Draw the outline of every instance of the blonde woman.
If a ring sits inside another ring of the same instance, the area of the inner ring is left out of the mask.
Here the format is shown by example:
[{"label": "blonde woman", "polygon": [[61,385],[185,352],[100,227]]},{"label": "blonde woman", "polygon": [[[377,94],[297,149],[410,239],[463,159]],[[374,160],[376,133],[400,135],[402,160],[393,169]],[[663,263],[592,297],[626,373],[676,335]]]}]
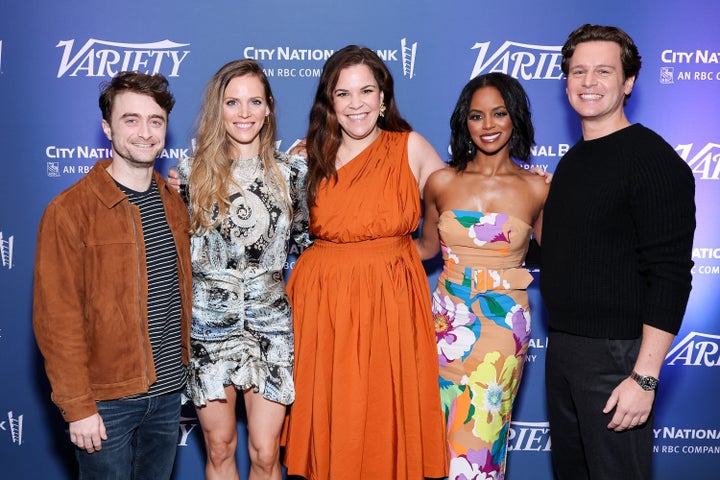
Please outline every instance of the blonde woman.
[{"label": "blonde woman", "polygon": [[269,83],[260,66],[252,60],[237,60],[224,65],[209,81],[200,115],[195,155],[178,166],[180,181],[191,215],[191,245],[193,276],[193,318],[191,336],[192,351],[189,378],[189,395],[196,406],[206,445],[207,456],[206,475],[208,479],[239,479],[235,456],[237,442],[236,401],[242,394],[247,415],[250,479],[281,479],[279,440],[287,405],[294,401],[292,316],[284,284],[283,270],[290,238],[303,245],[309,243],[304,185],[306,167],[304,157],[287,155],[274,149],[276,125],[273,98]]}]

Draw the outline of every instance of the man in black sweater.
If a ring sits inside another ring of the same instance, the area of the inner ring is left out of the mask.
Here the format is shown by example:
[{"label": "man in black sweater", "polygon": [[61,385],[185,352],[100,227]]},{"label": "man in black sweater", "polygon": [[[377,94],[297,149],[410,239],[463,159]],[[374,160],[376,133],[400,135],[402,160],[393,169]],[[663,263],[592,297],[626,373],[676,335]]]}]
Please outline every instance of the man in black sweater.
[{"label": "man in black sweater", "polygon": [[641,58],[631,38],[619,28],[586,24],[571,33],[562,50],[562,70],[567,77],[566,92],[571,106],[580,115],[583,137],[558,163],[545,206],[542,240],[541,292],[549,313],[549,338],[546,362],[546,382],[554,467],[559,479],[612,478],[650,479],[652,452],[652,412],[661,364],[681,325],[691,287],[691,251],[695,225],[694,180],[690,169],[669,144],[647,127],[629,122],[623,110],[641,66]]}]

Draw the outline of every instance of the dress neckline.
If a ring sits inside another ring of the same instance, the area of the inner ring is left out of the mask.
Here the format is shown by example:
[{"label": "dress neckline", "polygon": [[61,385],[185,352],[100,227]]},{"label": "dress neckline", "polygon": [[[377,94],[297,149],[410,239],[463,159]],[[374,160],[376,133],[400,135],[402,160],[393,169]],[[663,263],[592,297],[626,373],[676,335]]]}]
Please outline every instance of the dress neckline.
[{"label": "dress neckline", "polygon": [[383,137],[386,131],[380,128],[380,132],[376,138],[364,148],[339,168],[336,169],[337,172],[339,172],[355,162],[356,158],[357,159],[365,153]]},{"label": "dress neckline", "polygon": [[531,229],[533,228],[532,226],[523,220],[513,215],[502,212],[486,211],[473,210],[453,209],[448,210],[444,210],[439,216],[461,213],[483,214],[484,216],[493,214],[500,215],[505,215],[526,226]]}]

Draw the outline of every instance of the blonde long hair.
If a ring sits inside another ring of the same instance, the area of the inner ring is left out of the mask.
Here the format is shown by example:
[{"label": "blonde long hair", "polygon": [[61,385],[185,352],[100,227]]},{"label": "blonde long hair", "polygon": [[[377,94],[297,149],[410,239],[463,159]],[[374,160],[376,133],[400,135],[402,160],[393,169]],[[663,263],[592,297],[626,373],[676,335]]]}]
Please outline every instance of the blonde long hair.
[{"label": "blonde long hair", "polygon": [[275,147],[276,123],[273,96],[269,82],[260,65],[253,60],[244,59],[230,62],[225,65],[212,77],[207,86],[202,107],[200,111],[196,135],[197,146],[190,170],[188,189],[190,197],[190,204],[193,214],[191,220],[191,233],[200,234],[219,225],[227,213],[230,202],[228,191],[232,181],[232,163],[234,152],[231,139],[224,126],[222,114],[224,93],[229,83],[233,78],[249,75],[257,77],[263,85],[267,104],[270,112],[260,132],[260,141],[259,154],[267,180],[275,197],[290,210],[291,204],[287,185],[275,159]]}]

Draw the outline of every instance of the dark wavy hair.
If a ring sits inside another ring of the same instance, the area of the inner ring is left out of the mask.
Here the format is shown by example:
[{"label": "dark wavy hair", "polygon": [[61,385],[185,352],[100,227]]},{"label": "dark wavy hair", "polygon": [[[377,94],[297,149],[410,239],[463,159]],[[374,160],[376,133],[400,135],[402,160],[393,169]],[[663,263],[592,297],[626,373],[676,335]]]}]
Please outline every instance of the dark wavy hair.
[{"label": "dark wavy hair", "polygon": [[[608,41],[617,43],[621,49],[621,62],[623,70],[624,80],[634,76],[637,80],[642,63],[638,49],[631,37],[620,28],[612,26],[605,26],[590,24],[585,24],[573,31],[569,36],[562,48],[561,70],[567,76],[569,72],[569,62],[574,53],[575,49],[578,44],[592,41]],[[626,98],[630,97],[629,93]]]},{"label": "dark wavy hair", "polygon": [[452,157],[450,165],[460,171],[464,171],[469,162],[473,160],[477,152],[477,147],[472,139],[467,126],[468,115],[473,95],[479,89],[485,87],[494,87],[500,92],[513,124],[513,129],[509,143],[509,152],[511,156],[524,162],[528,162],[531,154],[531,148],[534,143],[534,129],[531,118],[530,104],[526,93],[518,80],[506,74],[498,72],[494,72],[474,78],[466,84],[460,95],[450,120]]},{"label": "dark wavy hair", "polygon": [[337,171],[335,167],[336,155],[341,142],[341,129],[333,105],[333,93],[342,70],[355,65],[363,64],[369,67],[383,95],[383,101],[386,107],[384,116],[378,118],[377,125],[384,130],[402,132],[412,130],[410,124],[402,118],[395,102],[393,78],[386,66],[376,53],[368,48],[355,45],[349,45],[339,50],[328,58],[323,68],[319,81],[313,105],[310,112],[306,146],[308,159],[308,179],[307,184],[309,205],[313,205],[321,182],[332,177],[337,182]]},{"label": "dark wavy hair", "polygon": [[169,85],[168,81],[163,75],[159,73],[152,75],[131,71],[124,71],[117,73],[110,81],[101,83],[101,92],[99,98],[99,106],[102,113],[102,118],[109,123],[111,123],[112,108],[116,95],[124,91],[130,91],[135,93],[147,95],[153,98],[158,105],[165,111],[168,117],[174,105],[175,101],[173,96],[168,89]]}]

